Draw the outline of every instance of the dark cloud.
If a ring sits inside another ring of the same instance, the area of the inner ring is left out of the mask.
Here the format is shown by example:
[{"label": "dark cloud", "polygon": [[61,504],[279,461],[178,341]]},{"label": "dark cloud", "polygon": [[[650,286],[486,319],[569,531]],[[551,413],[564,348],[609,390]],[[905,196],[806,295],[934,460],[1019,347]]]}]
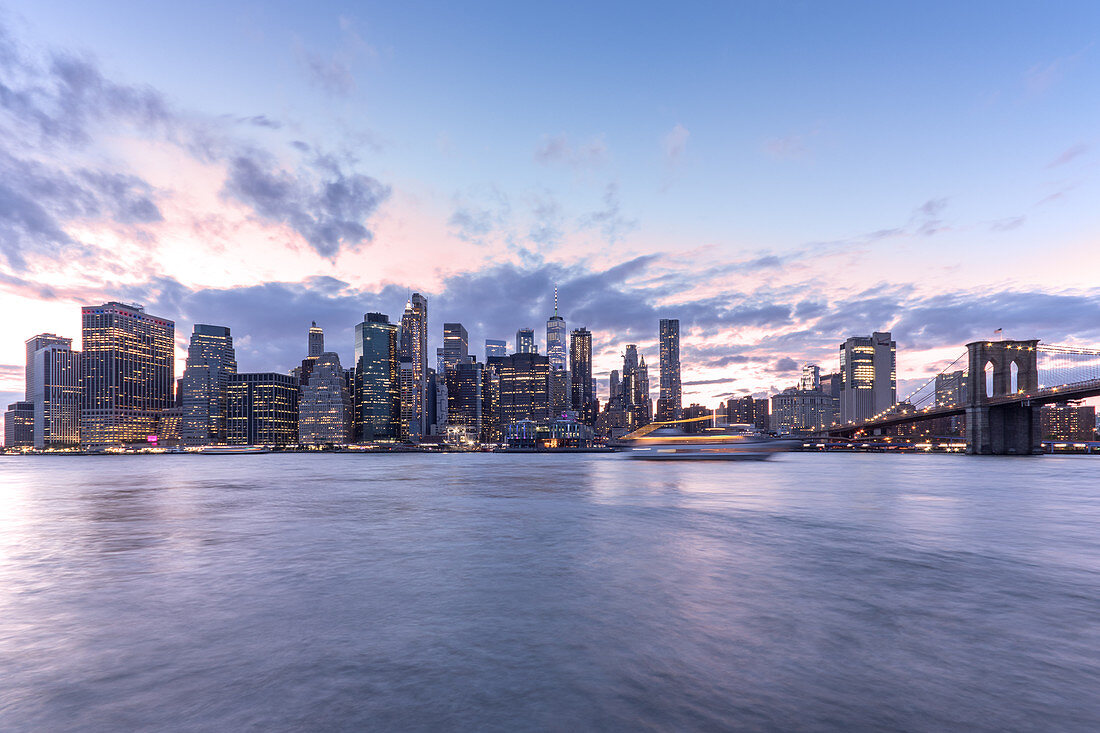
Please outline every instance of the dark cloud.
[{"label": "dark cloud", "polygon": [[371,177],[359,174],[348,174],[331,166],[325,179],[314,181],[278,168],[263,155],[238,155],[229,162],[229,173],[223,189],[223,194],[250,206],[261,219],[276,223],[287,224],[301,235],[317,253],[332,260],[345,248],[353,250],[372,240],[372,233],[364,223],[390,194],[390,189]]},{"label": "dark cloud", "polygon": [[780,374],[784,374],[798,371],[800,368],[799,364],[793,359],[788,357],[784,357],[777,360],[769,370],[769,371]]},{"label": "dark cloud", "polygon": [[723,378],[719,379],[696,380],[692,381],[683,381],[682,386],[686,387],[711,385],[732,383],[737,380],[729,378]]}]

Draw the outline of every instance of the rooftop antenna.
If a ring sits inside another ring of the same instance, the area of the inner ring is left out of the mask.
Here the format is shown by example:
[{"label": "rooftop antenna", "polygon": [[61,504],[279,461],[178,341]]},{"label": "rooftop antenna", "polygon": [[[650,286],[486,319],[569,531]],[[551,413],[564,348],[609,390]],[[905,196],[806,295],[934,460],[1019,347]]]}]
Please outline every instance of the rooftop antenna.
[{"label": "rooftop antenna", "polygon": [[555,284],[554,295],[554,301],[555,305],[554,314],[556,317],[558,314],[558,289]]}]

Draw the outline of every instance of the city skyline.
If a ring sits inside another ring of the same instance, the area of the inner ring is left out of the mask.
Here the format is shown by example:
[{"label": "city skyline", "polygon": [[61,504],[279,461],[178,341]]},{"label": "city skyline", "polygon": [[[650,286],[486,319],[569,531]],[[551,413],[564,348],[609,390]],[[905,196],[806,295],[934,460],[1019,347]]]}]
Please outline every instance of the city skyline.
[{"label": "city skyline", "polygon": [[[23,102],[0,107],[6,212],[0,220],[0,307],[21,317],[0,324],[0,403],[21,400],[24,339],[39,332],[79,338],[78,306],[121,299],[174,319],[176,372],[180,375],[194,323],[231,326],[241,372],[286,371],[301,361],[301,331],[316,319],[346,366],[352,355],[351,328],[370,310],[397,320],[413,289],[433,302],[426,328],[433,348],[446,320],[464,323],[472,343],[511,338],[519,327],[542,332],[557,284],[567,324],[589,328],[601,400],[627,343],[635,343],[656,373],[659,318],[680,320],[684,406],[786,389],[807,361],[834,370],[837,344],[852,335],[891,331],[898,343],[898,398],[961,344],[994,332],[1061,343],[1100,343],[1096,200],[1099,56],[1088,33],[1100,11],[1085,3],[1001,12],[993,5],[876,8],[852,15],[801,6],[719,9],[680,17],[670,26],[644,13],[608,20],[606,9],[589,10],[619,32],[597,40],[572,27],[578,8],[567,6],[535,43],[517,34],[531,9],[436,8],[416,34],[405,8],[375,8],[359,13],[332,6],[243,15],[235,9],[174,9],[171,25],[129,8],[147,33],[124,33],[103,13],[73,3],[14,3],[0,13],[1,81]],[[484,55],[454,54],[457,12]],[[562,62],[576,83],[530,73]],[[562,38],[576,47],[567,62],[556,52]],[[201,55],[187,43],[203,36]]]}]

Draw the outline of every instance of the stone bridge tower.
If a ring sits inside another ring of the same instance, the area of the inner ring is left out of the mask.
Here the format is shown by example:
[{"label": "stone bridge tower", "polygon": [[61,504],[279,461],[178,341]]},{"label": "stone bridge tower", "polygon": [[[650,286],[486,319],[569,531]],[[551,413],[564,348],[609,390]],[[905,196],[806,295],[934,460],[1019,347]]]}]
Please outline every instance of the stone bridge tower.
[{"label": "stone bridge tower", "polygon": [[1034,393],[1038,388],[1037,348],[1038,340],[1010,341],[976,341],[967,344],[969,360],[967,384],[966,427],[969,453],[983,455],[1029,455],[1041,453],[1041,432],[1038,406],[1032,406],[1027,399],[1012,399],[1020,393]]}]

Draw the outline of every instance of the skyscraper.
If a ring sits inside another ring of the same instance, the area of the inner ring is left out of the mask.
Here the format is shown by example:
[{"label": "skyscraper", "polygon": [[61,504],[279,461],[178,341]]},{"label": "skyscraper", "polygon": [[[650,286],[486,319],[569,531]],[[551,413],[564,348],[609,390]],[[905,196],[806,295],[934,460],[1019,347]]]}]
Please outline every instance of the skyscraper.
[{"label": "skyscraper", "polygon": [[34,440],[34,404],[30,401],[20,401],[9,404],[4,417],[4,445],[8,448],[33,446]]},{"label": "skyscraper", "polygon": [[186,365],[180,387],[183,411],[179,430],[182,441],[187,445],[205,445],[226,443],[226,392],[230,377],[237,372],[232,335],[228,327],[203,324],[195,324],[189,346]]},{"label": "skyscraper", "polygon": [[621,407],[628,413],[630,430],[635,430],[651,422],[651,404],[649,393],[648,371],[645,364],[644,357],[639,355],[636,344],[628,344],[624,356],[622,375],[619,384]]},{"label": "skyscraper", "polygon": [[400,411],[401,407],[398,362],[398,325],[389,323],[387,315],[379,313],[367,313],[362,322],[355,327],[356,387],[355,408],[360,441],[395,440],[400,437]]},{"label": "skyscraper", "polygon": [[146,314],[143,307],[115,302],[82,307],[82,376],[81,443],[87,446],[105,446],[142,442],[155,433],[159,411],[172,406],[174,377],[174,321]]},{"label": "skyscraper", "polygon": [[820,367],[816,364],[806,363],[803,367],[799,385],[799,389],[803,391],[816,391],[820,389],[821,383]]},{"label": "skyscraper", "polygon": [[480,436],[482,431],[483,403],[482,387],[483,377],[483,364],[474,362],[461,362],[447,370],[446,377],[448,406],[447,411],[447,422],[449,426],[461,426],[466,428],[468,433],[473,436]]},{"label": "skyscraper", "polygon": [[888,409],[896,402],[896,343],[889,332],[875,332],[869,337],[850,337],[840,347],[840,371],[842,379],[840,397],[840,422],[857,422],[865,420]]},{"label": "skyscraper", "polygon": [[522,328],[517,331],[516,336],[516,353],[527,354],[538,354],[538,349],[534,337],[534,330],[530,328]]},{"label": "skyscraper", "polygon": [[503,427],[521,420],[546,420],[549,414],[549,360],[547,356],[528,353],[518,353],[505,357],[495,357],[489,361],[489,365],[496,371],[500,379],[500,400],[501,422]]},{"label": "skyscraper", "polygon": [[485,339],[485,358],[501,356],[507,356],[508,354],[506,341],[495,339]]},{"label": "skyscraper", "polygon": [[682,402],[681,373],[679,339],[679,319],[661,319],[659,323],[659,392],[657,408],[657,420],[662,421],[678,420],[681,416]]},{"label": "skyscraper", "polygon": [[34,387],[31,399],[34,415],[33,420],[34,446],[39,449],[58,447],[74,447],[79,445],[80,431],[81,374],[80,353],[71,350],[64,339],[56,341],[36,350],[32,358],[33,383]]},{"label": "skyscraper", "polygon": [[298,427],[299,383],[292,375],[270,373],[238,373],[230,376],[226,392],[226,443],[233,445],[289,445],[298,443]]},{"label": "skyscraper", "polygon": [[71,350],[72,339],[54,334],[39,334],[25,341],[26,356],[25,367],[25,401],[33,401],[35,389],[34,382],[36,373],[32,367],[33,358],[36,351],[50,345],[58,345]]},{"label": "skyscraper", "polygon": [[571,404],[580,421],[590,426],[594,426],[598,413],[598,408],[592,375],[592,334],[587,328],[572,330],[570,341]]},{"label": "skyscraper", "polygon": [[330,351],[317,355],[308,383],[300,385],[299,412],[299,443],[306,445],[333,445],[346,444],[351,441],[352,413],[352,397],[347,387],[345,372],[341,365],[338,354]]},{"label": "skyscraper", "polygon": [[313,321],[308,333],[308,348],[307,355],[310,357],[318,357],[324,353],[324,334],[323,329],[317,326],[316,321]]},{"label": "skyscraper", "polygon": [[407,432],[410,439],[427,434],[426,405],[428,358],[427,299],[419,293],[413,293],[408,302],[402,317],[400,346],[398,359],[400,363],[409,365],[411,372],[403,381],[402,396],[403,430]]},{"label": "skyscraper", "polygon": [[565,371],[567,367],[567,327],[565,319],[559,314],[557,290],[555,287],[554,313],[548,320],[546,326],[546,333],[547,353],[552,371]]},{"label": "skyscraper", "polygon": [[443,365],[444,371],[452,368],[460,363],[473,363],[469,357],[468,347],[469,343],[467,331],[461,323],[444,323],[443,330]]}]

